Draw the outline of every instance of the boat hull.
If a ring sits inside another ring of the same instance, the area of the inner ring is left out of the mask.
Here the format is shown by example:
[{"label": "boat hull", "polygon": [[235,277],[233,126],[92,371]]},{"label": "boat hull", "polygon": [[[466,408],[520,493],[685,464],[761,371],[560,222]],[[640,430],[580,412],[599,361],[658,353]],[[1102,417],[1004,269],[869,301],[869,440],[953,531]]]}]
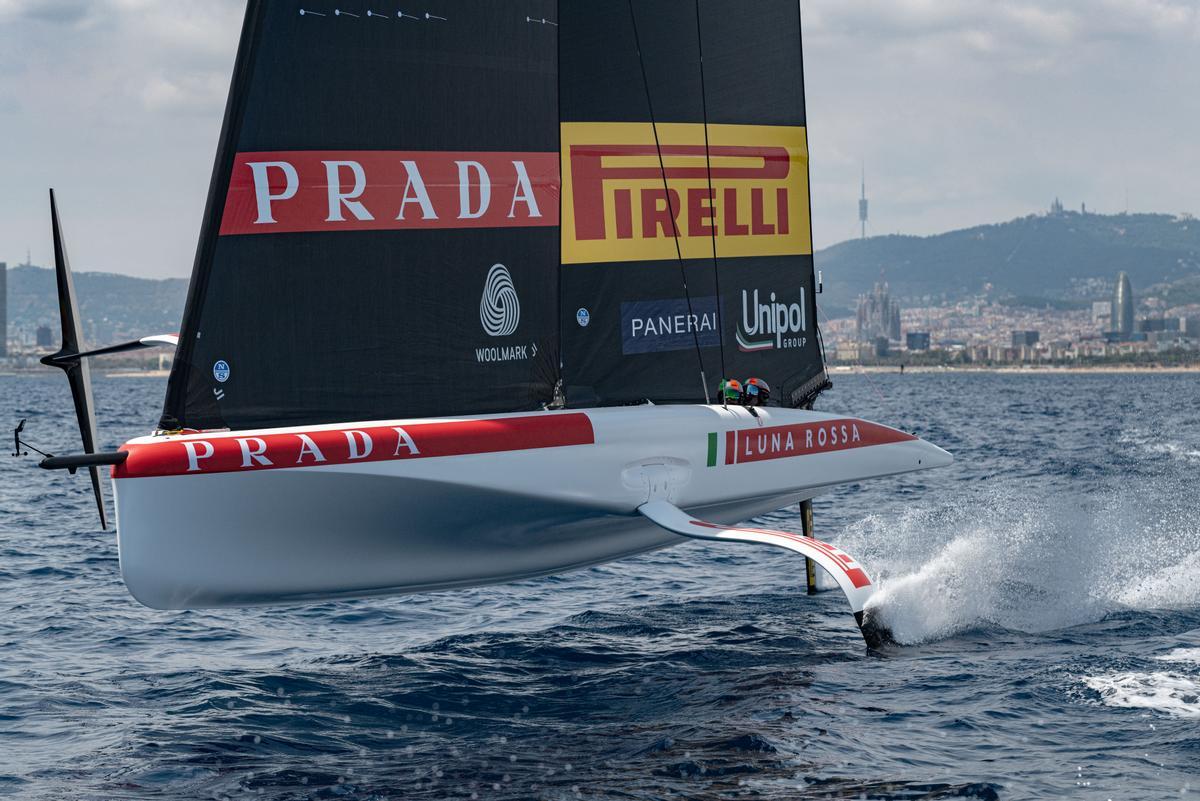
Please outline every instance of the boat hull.
[{"label": "boat hull", "polygon": [[757,418],[744,409],[709,406],[644,407],[436,420],[374,422],[351,425],[145,438],[126,444],[132,456],[114,471],[121,570],[132,595],[147,606],[173,609],[278,603],[446,589],[522,579],[608,561],[685,541],[637,515],[637,506],[659,497],[728,525],[822,493],[833,485],[938,466],[951,460],[943,450],[909,435],[868,422],[797,410],[761,409]]}]

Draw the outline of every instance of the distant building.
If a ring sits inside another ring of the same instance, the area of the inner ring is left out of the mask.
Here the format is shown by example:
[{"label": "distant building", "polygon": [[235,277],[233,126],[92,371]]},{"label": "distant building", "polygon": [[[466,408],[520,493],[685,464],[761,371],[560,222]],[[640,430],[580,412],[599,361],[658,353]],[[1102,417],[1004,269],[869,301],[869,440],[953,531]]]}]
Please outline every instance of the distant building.
[{"label": "distant building", "polygon": [[1126,273],[1122,271],[1118,276],[1112,304],[1111,323],[1111,331],[1119,335],[1127,336],[1134,333],[1134,299],[1130,281]]},{"label": "distant building", "polygon": [[876,357],[883,358],[889,356],[889,338],[881,336],[875,339],[873,352]]},{"label": "distant building", "polygon": [[0,262],[0,358],[7,357],[7,266],[6,262]]},{"label": "distant building", "polygon": [[54,347],[52,329],[47,325],[40,325],[36,331],[36,345],[40,348],[50,348]]},{"label": "distant building", "polygon": [[839,342],[835,351],[835,358],[840,361],[849,362],[856,362],[861,361],[864,357],[864,353],[867,349],[867,346],[860,343]]},{"label": "distant building", "polygon": [[856,338],[861,342],[871,342],[881,337],[899,342],[901,338],[899,304],[891,299],[888,284],[882,281],[876,283],[872,292],[868,295],[859,295],[856,319]]},{"label": "distant building", "polygon": [[1057,216],[1064,214],[1064,207],[1060,200],[1056,197],[1052,203],[1050,209],[1050,215]]},{"label": "distant building", "polygon": [[[1181,318],[1177,317],[1169,317],[1165,318],[1145,318],[1138,320],[1136,330],[1143,333],[1160,332],[1179,332],[1181,329]],[[1186,331],[1186,318],[1182,318],[1183,322],[1183,330]]]},{"label": "distant building", "polygon": [[848,342],[844,341],[838,343],[835,353],[836,358],[843,362],[867,362],[877,357],[876,342]]},{"label": "distant building", "polygon": [[1100,329],[1104,330],[1110,325],[1112,317],[1112,301],[1098,301],[1092,303],[1092,323]]},{"label": "distant building", "polygon": [[1015,351],[1024,348],[1031,348],[1039,342],[1040,336],[1039,331],[1033,330],[1025,330],[1021,331],[1011,331],[1012,347]]},{"label": "distant building", "polygon": [[908,350],[913,351],[918,351],[929,350],[931,341],[929,332],[917,332],[909,331],[906,335],[906,345]]}]

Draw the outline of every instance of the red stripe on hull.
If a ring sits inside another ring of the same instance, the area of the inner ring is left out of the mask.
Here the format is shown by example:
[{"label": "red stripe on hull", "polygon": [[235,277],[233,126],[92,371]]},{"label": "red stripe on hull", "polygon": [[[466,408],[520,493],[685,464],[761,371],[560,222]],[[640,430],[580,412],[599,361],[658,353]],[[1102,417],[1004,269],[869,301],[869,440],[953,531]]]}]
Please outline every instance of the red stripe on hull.
[{"label": "red stripe on hull", "polygon": [[114,467],[113,478],[125,478],[234,472],[478,454],[594,444],[594,432],[590,419],[582,413],[547,416],[423,423],[392,426],[350,427],[343,429],[241,436],[221,434],[210,438],[200,437],[123,446],[130,453],[125,462]]},{"label": "red stripe on hull", "polygon": [[728,433],[727,444],[734,446],[727,451],[726,464],[739,464],[916,440],[914,436],[895,429],[861,420],[842,419],[809,423],[746,429]]}]

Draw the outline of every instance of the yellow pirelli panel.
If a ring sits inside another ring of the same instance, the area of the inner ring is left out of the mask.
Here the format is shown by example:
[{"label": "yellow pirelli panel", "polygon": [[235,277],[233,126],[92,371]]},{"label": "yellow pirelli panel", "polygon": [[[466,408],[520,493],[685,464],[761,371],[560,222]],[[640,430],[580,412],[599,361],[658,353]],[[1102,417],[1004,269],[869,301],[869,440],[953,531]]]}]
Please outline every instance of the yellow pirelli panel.
[{"label": "yellow pirelli panel", "polygon": [[718,258],[812,254],[805,127],[711,124],[707,126],[708,160],[705,153],[705,125],[689,123],[659,123],[656,130],[650,123],[562,123],[562,263],[585,263],[712,258],[714,242]]}]

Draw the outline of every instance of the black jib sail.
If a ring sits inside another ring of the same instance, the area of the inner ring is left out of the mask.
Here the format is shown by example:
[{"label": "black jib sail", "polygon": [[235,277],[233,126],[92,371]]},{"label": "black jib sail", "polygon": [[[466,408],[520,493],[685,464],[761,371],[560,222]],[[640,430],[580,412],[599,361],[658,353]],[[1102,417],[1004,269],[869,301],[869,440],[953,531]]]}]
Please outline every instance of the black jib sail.
[{"label": "black jib sail", "polygon": [[567,399],[573,405],[651,401],[704,401],[721,377],[766,379],[785,405],[802,405],[826,383],[816,328],[799,9],[795,0],[742,3],[719,0],[640,2],[614,0],[604,3],[561,3],[560,60],[563,182],[563,365]]},{"label": "black jib sail", "polygon": [[355,0],[335,6],[300,0],[250,0],[162,426],[228,429],[538,409],[563,397],[571,407],[632,402],[703,401],[722,376],[765,378],[787,406],[802,403],[825,379],[816,335],[798,8],[794,0],[745,3],[610,0],[590,3],[429,1],[418,12]]}]

